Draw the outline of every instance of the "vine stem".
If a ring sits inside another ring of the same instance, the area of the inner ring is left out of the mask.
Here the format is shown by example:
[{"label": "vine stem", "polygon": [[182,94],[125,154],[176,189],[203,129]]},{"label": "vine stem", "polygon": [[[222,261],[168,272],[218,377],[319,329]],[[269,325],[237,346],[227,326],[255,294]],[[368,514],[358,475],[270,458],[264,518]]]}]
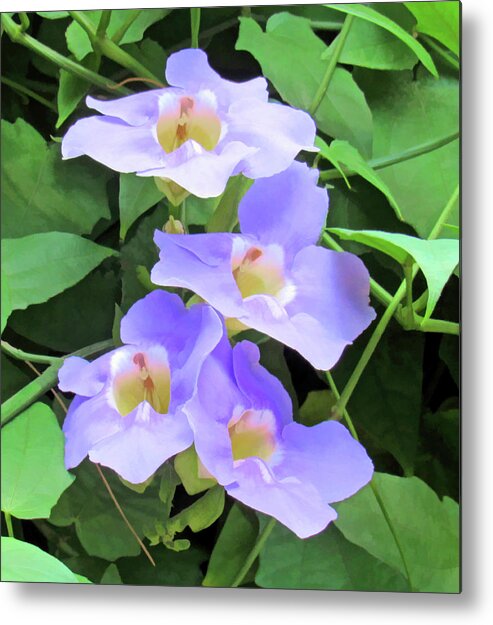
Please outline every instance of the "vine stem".
[{"label": "vine stem", "polygon": [[258,537],[253,547],[249,553],[237,575],[231,585],[231,587],[235,588],[239,586],[255,561],[276,524],[276,519],[271,517]]},{"label": "vine stem", "polygon": [[[440,148],[459,138],[459,131],[452,134],[417,145],[401,152],[390,155],[369,160],[367,164],[375,170],[383,169],[399,163],[407,161]],[[320,180],[325,181],[342,178],[345,176],[353,176],[358,174],[351,170],[341,172],[336,168],[320,172]]]},{"label": "vine stem", "polygon": [[333,52],[329,59],[326,71],[312,102],[308,110],[310,115],[314,116],[318,109],[326,93],[332,79],[334,73],[341,53],[345,43],[354,18],[352,15],[347,15],[345,19],[340,33],[335,42]]},{"label": "vine stem", "polygon": [[56,113],[57,112],[57,108],[54,102],[52,102],[25,86],[5,76],[1,76],[1,82],[5,84],[21,94],[26,96],[38,102],[46,107],[52,111]]},{"label": "vine stem", "polygon": [[199,48],[199,38],[201,15],[201,8],[190,8],[191,30],[191,48]]},{"label": "vine stem", "polygon": [[419,37],[433,50],[451,67],[455,70],[459,72],[460,66],[459,60],[455,58],[440,46],[430,37],[420,33]]},{"label": "vine stem", "polygon": [[[10,39],[15,43],[20,44],[64,70],[105,90],[111,92],[115,89],[116,84],[108,78],[105,78],[67,57],[61,54],[22,31],[21,27],[9,16],[5,13],[1,15],[1,21],[2,25]],[[121,88],[122,93],[130,93],[127,89]]]},{"label": "vine stem", "polygon": [[11,356],[19,360],[36,362],[36,363],[52,365],[52,364],[56,364],[62,360],[61,358],[49,356],[33,354],[19,349],[12,346],[7,342],[1,339],[0,343],[2,351]]},{"label": "vine stem", "polygon": [[4,516],[7,528],[8,537],[15,538],[12,522],[11,514],[7,512],[4,512]]}]

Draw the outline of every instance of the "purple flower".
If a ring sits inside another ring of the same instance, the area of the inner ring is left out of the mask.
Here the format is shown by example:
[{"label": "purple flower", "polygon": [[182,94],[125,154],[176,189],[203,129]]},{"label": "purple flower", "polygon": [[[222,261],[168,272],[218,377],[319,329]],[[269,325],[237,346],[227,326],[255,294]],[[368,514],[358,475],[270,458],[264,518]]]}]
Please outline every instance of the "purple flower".
[{"label": "purple flower", "polygon": [[59,373],[59,386],[62,391],[77,394],[70,406],[63,428],[66,437],[65,462],[67,468],[76,467],[88,454],[91,461],[110,467],[130,483],[141,483],[151,476],[167,459],[191,445],[193,436],[183,409],[194,393],[198,376],[203,362],[219,342],[223,334],[223,325],[217,314],[207,305],[197,305],[187,310],[178,296],[161,291],[154,291],[133,305],[121,321],[121,338],[124,345],[91,362],[78,357],[67,358]]},{"label": "purple flower", "polygon": [[354,439],[343,425],[334,421],[327,421],[309,428],[293,421],[291,401],[282,384],[259,364],[259,349],[253,344],[243,340],[232,349],[224,340],[204,364],[199,376],[197,392],[185,409],[194,433],[194,444],[202,466],[202,476],[212,475],[231,496],[249,506],[275,518],[303,539],[323,530],[338,514],[327,503],[340,501],[352,495],[370,481],[374,466],[361,444]]},{"label": "purple flower", "polygon": [[72,158],[85,154],[117,171],[162,178],[170,184],[176,196],[182,188],[199,197],[217,196],[222,193],[230,176],[241,173],[250,178],[270,176],[287,168],[301,149],[314,150],[315,124],[305,112],[283,105],[268,102],[267,83],[263,77],[241,83],[234,83],[223,79],[209,66],[206,55],[202,50],[186,49],[171,55],[167,61],[166,78],[171,87],[153,90],[109,101],[86,98],[87,105],[103,114],[83,119],[75,123],[65,135],[62,145],[63,158]]},{"label": "purple flower", "polygon": [[296,161],[287,170],[268,179],[257,180],[243,198],[239,208],[239,220],[242,234],[217,233],[213,234],[173,235],[157,231],[154,239],[161,251],[159,261],[152,270],[151,279],[155,284],[189,288],[228,318],[228,328],[237,329],[253,328],[270,336],[295,349],[317,368],[327,370],[337,362],[345,346],[353,341],[376,316],[369,304],[369,274],[360,259],[353,254],[330,251],[315,245],[326,220],[328,202],[327,191],[316,186],[318,172]]}]

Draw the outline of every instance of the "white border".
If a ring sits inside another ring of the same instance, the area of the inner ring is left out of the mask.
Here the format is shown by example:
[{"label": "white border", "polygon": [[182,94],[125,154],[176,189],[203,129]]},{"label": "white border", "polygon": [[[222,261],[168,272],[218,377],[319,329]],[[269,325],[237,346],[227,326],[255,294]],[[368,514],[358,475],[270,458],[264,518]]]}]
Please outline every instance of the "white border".
[{"label": "white border", "polygon": [[[233,625],[275,623],[286,625],[336,624],[359,622],[369,625],[445,624],[482,623],[491,622],[492,595],[493,523],[492,449],[493,433],[491,361],[492,346],[493,297],[486,299],[493,289],[491,242],[493,230],[492,174],[491,169],[493,132],[490,92],[492,72],[492,2],[483,0],[463,0],[463,377],[463,594],[459,596],[290,591],[74,586],[27,584],[0,584],[0,598],[4,622],[79,625],[114,623],[129,625],[152,623],[181,624],[196,623],[202,625],[225,623]],[[147,7],[241,5],[239,1],[191,2],[148,0],[144,2],[92,1],[86,0],[69,7],[78,9]],[[2,11],[64,10],[68,5],[67,0],[26,0],[18,2],[2,0]],[[252,4],[301,4],[294,2],[258,1]]]}]

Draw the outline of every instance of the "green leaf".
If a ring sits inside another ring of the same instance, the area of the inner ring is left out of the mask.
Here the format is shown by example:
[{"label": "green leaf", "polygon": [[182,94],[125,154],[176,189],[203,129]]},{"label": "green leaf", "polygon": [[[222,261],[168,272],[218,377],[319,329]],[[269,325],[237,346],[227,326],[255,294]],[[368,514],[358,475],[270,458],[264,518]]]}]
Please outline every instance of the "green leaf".
[{"label": "green leaf", "polygon": [[[322,156],[332,162],[337,169],[342,172],[344,177],[346,173],[342,166],[345,166],[347,169],[360,175],[383,193],[387,198],[389,202],[394,209],[399,219],[402,219],[402,213],[391,191],[375,170],[367,163],[358,151],[358,150],[345,141],[333,140],[329,146],[324,140],[317,136],[315,141],[315,145],[320,148],[320,152]],[[346,182],[349,188],[351,187],[346,177]]]},{"label": "green leaf", "polygon": [[[352,24],[339,58],[340,63],[382,70],[395,70],[412,69],[418,61],[416,54],[404,43],[391,32],[369,21],[357,17]],[[373,4],[373,9],[394,21],[409,33],[416,22],[404,6],[398,3]],[[335,44],[334,40],[329,49]]]},{"label": "green leaf", "polygon": [[1,374],[0,378],[1,386],[1,397],[3,402],[4,402],[22,388],[30,381],[30,377],[27,373],[27,366],[23,362],[9,358],[3,351],[1,354]]},{"label": "green leaf", "polygon": [[49,407],[41,403],[36,403],[3,428],[2,433],[2,473],[1,477],[2,487],[2,511],[21,519],[48,518],[51,510],[62,494],[74,480],[73,476],[65,470],[63,457],[64,451],[64,438],[55,415]]},{"label": "green leaf", "polygon": [[194,445],[177,455],[174,461],[174,467],[186,491],[190,495],[195,495],[212,487],[217,484],[217,480],[199,476],[199,461]]},{"label": "green leaf", "polygon": [[[65,70],[61,69],[60,74],[59,87],[57,96],[58,119],[55,127],[58,129],[72,113],[91,87],[91,85],[88,81],[84,80]],[[93,71],[97,71],[99,64],[99,57],[95,52],[87,56],[80,64]]]},{"label": "green leaf", "polygon": [[[135,20],[128,29],[120,42],[120,45],[134,43],[142,40],[144,34],[148,27],[160,20],[170,13],[171,9],[132,9],[130,10],[113,10],[111,16],[110,22],[106,32],[108,37],[112,38],[126,21],[133,15],[137,16]],[[67,44],[69,49],[79,61],[92,51],[92,47],[86,31],[74,20],[67,29],[66,34]],[[85,11],[85,17],[91,21],[96,29],[102,13],[101,9],[93,11]]]},{"label": "green leaf", "polygon": [[299,421],[306,426],[312,426],[327,420],[331,418],[331,410],[336,401],[334,395],[329,390],[319,390],[315,391],[310,391],[299,411]]},{"label": "green leaf", "polygon": [[410,48],[433,76],[438,77],[438,72],[431,57],[427,51],[415,38],[393,21],[374,9],[364,5],[358,4],[334,4],[327,7],[368,21],[390,32],[398,38]]},{"label": "green leaf", "polygon": [[231,178],[228,182],[225,190],[220,199],[218,204],[208,222],[206,228],[207,232],[228,232],[232,231],[238,221],[238,207],[243,197],[253,183],[253,181],[240,175]]},{"label": "green leaf", "polygon": [[119,278],[114,271],[102,271],[103,266],[73,286],[43,303],[30,306],[27,310],[19,310],[13,313],[9,321],[9,326],[18,334],[38,344],[60,352],[69,353],[111,337],[115,303],[119,295]]},{"label": "green leaf", "polygon": [[386,564],[373,557],[363,549],[351,543],[331,524],[323,533],[304,540],[300,539],[284,526],[277,524],[274,528],[260,554],[260,563],[255,580],[260,587],[267,588],[311,589],[375,591],[403,591],[408,588],[402,576]]},{"label": "green leaf", "polygon": [[61,562],[51,555],[43,551],[37,546],[9,537],[1,537],[1,577],[2,581],[27,582],[77,583],[91,583],[85,577],[75,574]]},{"label": "green leaf", "polygon": [[241,569],[248,555],[252,549],[257,539],[259,526],[256,514],[250,509],[240,504],[235,503],[228,514],[224,525],[214,546],[209,562],[207,572],[202,585],[208,587],[230,587]]},{"label": "green leaf", "polygon": [[[374,479],[397,537],[409,571],[413,589],[422,592],[459,593],[459,509],[457,503],[447,497],[442,500],[422,481],[416,477],[406,478],[376,472]],[[406,575],[404,564],[386,520],[371,488],[367,486],[351,498],[336,505],[338,518],[335,522],[346,538],[386,564]]]},{"label": "green leaf", "polygon": [[134,174],[120,174],[120,189],[119,196],[120,218],[120,239],[124,241],[131,225],[143,214],[163,199],[163,194],[157,187],[153,177],[141,177]]},{"label": "green leaf", "polygon": [[2,237],[7,238],[17,238],[29,234],[56,230],[82,234],[90,233],[97,222],[103,218],[108,219],[110,215],[106,190],[106,185],[109,175],[108,171],[92,163],[86,163],[80,160],[61,161],[60,146],[56,144],[47,144],[41,135],[21,118],[12,123],[1,121],[2,147],[2,177],[1,181],[2,225]]},{"label": "green leaf", "polygon": [[188,526],[195,533],[207,528],[219,518],[224,508],[225,491],[222,486],[218,485],[207,491],[202,497],[170,519],[167,525],[167,530],[171,533],[180,533]]},{"label": "green leaf", "polygon": [[[415,461],[419,437],[420,420],[422,411],[423,360],[424,338],[421,333],[404,333],[398,324],[392,324],[386,331],[372,357],[370,365],[364,371],[351,397],[349,405],[349,412],[357,430],[361,435],[365,447],[369,448],[371,457],[375,457],[382,449],[390,453],[399,462],[405,473],[412,474]],[[338,388],[343,388],[357,363],[364,345],[357,343],[338,364],[333,373]]]},{"label": "green leaf", "polygon": [[416,29],[418,33],[423,33],[432,36],[448,48],[457,55],[459,55],[460,2],[456,1],[450,1],[446,2],[405,2],[404,4],[415,17],[417,21]]},{"label": "green leaf", "polygon": [[177,552],[166,549],[162,544],[153,548],[152,553],[156,563],[154,568],[145,556],[121,558],[118,562],[118,569],[122,580],[124,584],[151,586],[200,586],[203,576],[200,566],[206,558],[203,550],[193,547],[185,551]]},{"label": "green leaf", "polygon": [[[109,495],[94,465],[87,461],[74,471],[76,478],[71,487],[65,491],[52,512],[50,522],[57,526],[68,526],[74,523],[78,539],[88,555],[112,561],[125,556],[137,556],[140,552],[140,547],[120,515]],[[139,494],[127,488],[112,472],[105,470],[105,475],[118,501],[139,537],[143,538],[146,530],[157,520],[165,517],[166,507],[158,498],[158,484],[149,486],[143,494]]]},{"label": "green leaf", "polygon": [[13,310],[12,299],[11,292],[9,287],[8,280],[3,269],[3,264],[0,269],[1,277],[0,282],[1,298],[1,302],[0,306],[1,310],[1,328],[0,332],[3,333],[10,315]]},{"label": "green leaf", "polygon": [[429,293],[424,320],[429,319],[445,286],[459,261],[459,241],[452,239],[426,240],[398,233],[391,233],[367,230],[353,231],[331,227],[330,231],[336,234],[343,239],[356,241],[378,250],[390,256],[403,266],[410,255],[418,265],[426,278]]},{"label": "green leaf", "polygon": [[63,19],[69,17],[69,15],[68,11],[50,11],[44,12],[42,11],[38,11],[37,14],[46,19],[53,20]]},{"label": "green leaf", "polygon": [[[259,25],[251,18],[240,18],[240,32],[235,49],[249,51],[261,65],[263,74],[269,79],[285,101],[298,108],[309,110],[327,68],[327,62],[321,59],[322,54],[327,50],[327,46],[312,31],[309,20],[286,13],[280,13],[273,16],[268,20],[265,34]],[[366,157],[371,154],[372,134],[372,116],[363,94],[350,73],[343,68],[336,68],[326,93],[315,115],[318,128],[330,136],[349,141],[353,145]]]},{"label": "green leaf", "polygon": [[118,585],[123,583],[118,570],[117,566],[113,563],[108,566],[103,575],[99,583],[107,585]]},{"label": "green leaf", "polygon": [[2,242],[1,256],[4,280],[9,290],[10,304],[13,310],[24,309],[33,304],[44,302],[78,282],[106,258],[116,253],[112,250],[98,245],[90,240],[69,233],[51,232],[30,235],[19,239],[7,239]]},{"label": "green leaf", "polygon": [[[411,148],[452,134],[459,130],[459,102],[458,81],[453,79],[434,79],[426,77],[415,80],[410,72],[376,72],[368,70],[358,70],[355,77],[365,93],[373,113],[374,129],[373,158],[377,159],[401,153]],[[457,140],[433,151],[379,170],[380,179],[389,187],[399,206],[406,222],[412,225],[422,238],[426,238],[430,233],[440,214],[458,184],[459,166],[459,145]],[[452,225],[458,225],[458,202],[448,221]]]}]

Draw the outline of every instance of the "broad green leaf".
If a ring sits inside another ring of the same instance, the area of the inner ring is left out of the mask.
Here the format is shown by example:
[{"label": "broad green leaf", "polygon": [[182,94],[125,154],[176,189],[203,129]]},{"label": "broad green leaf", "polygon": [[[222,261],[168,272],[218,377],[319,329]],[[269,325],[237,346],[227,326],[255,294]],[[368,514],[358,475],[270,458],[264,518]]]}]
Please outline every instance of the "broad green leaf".
[{"label": "broad green leaf", "polygon": [[[140,547],[117,510],[93,464],[87,461],[74,471],[76,478],[71,487],[65,491],[53,510],[49,520],[54,525],[62,527],[74,524],[78,539],[88,555],[114,561],[121,557],[139,555]],[[157,520],[165,517],[167,507],[158,499],[158,484],[149,486],[143,494],[139,494],[129,489],[110,471],[102,468],[116,498],[139,537],[143,538],[147,528],[151,527]]]},{"label": "broad green leaf", "polygon": [[460,2],[456,1],[447,1],[443,2],[404,2],[405,5],[417,19],[417,24],[416,29],[418,33],[423,33],[432,36],[448,48],[457,55],[459,55]]},{"label": "broad green leaf", "polygon": [[79,160],[62,161],[58,144],[47,144],[39,132],[22,119],[18,119],[12,124],[5,121],[1,122],[2,154],[1,202],[2,206],[2,237],[7,238],[17,238],[29,234],[56,230],[82,234],[90,233],[100,219],[110,217],[106,188],[109,173],[102,167]]},{"label": "broad green leaf", "polygon": [[459,241],[454,239],[425,240],[402,234],[367,230],[353,231],[343,229],[333,228],[329,230],[343,239],[352,240],[369,246],[390,256],[403,266],[410,255],[414,259],[422,271],[426,279],[428,288],[428,298],[424,320],[429,319],[445,286],[459,261]]},{"label": "broad green leaf", "polygon": [[331,418],[331,410],[334,405],[336,400],[331,391],[327,390],[318,390],[314,391],[310,391],[307,396],[299,411],[299,421],[306,426],[312,426],[327,420]]},{"label": "broad green leaf", "polygon": [[[414,147],[451,135],[459,129],[459,103],[458,80],[426,77],[415,80],[410,72],[376,72],[368,70],[358,70],[355,77],[365,93],[373,113],[374,127],[373,158],[378,159],[399,154]],[[389,187],[399,206],[406,222],[412,225],[422,239],[427,237],[458,184],[459,168],[459,144],[457,139],[429,153],[377,170],[381,179]],[[458,202],[447,222],[458,226]]]},{"label": "broad green leaf", "polygon": [[53,556],[43,551],[37,546],[9,537],[1,537],[1,581],[26,582],[78,583],[90,583],[88,579],[74,573]]},{"label": "broad green leaf", "polygon": [[13,310],[24,309],[31,305],[44,302],[78,282],[106,258],[115,254],[114,250],[100,246],[89,240],[73,234],[56,232],[29,235],[18,239],[7,239],[2,242],[1,256],[3,272],[9,290],[10,304]]},{"label": "broad green leaf", "polygon": [[[413,590],[421,592],[459,593],[459,509],[457,503],[446,497],[441,501],[425,483],[416,477],[404,478],[376,472],[374,480],[398,540],[409,571]],[[346,538],[386,564],[406,575],[404,564],[386,520],[371,488],[367,486],[352,497],[336,505],[338,518],[335,522]]]},{"label": "broad green leaf", "polygon": [[[327,69],[327,62],[320,58],[328,47],[312,31],[309,20],[286,13],[280,13],[273,16],[268,20],[265,31],[251,18],[240,18],[240,32],[235,49],[249,51],[260,64],[264,75],[268,78],[285,101],[298,108],[309,110]],[[372,117],[364,95],[348,71],[341,68],[336,68],[327,91],[315,115],[315,119],[320,130],[335,138],[346,140],[359,149],[365,157],[370,155],[372,139]]]},{"label": "broad green leaf", "polygon": [[446,364],[457,387],[460,387],[460,341],[459,337],[448,335],[443,335],[440,342],[439,355],[442,361]]},{"label": "broad green leaf", "polygon": [[327,7],[368,21],[390,32],[398,38],[410,48],[433,76],[438,77],[438,72],[430,55],[427,51],[415,38],[402,28],[395,22],[372,8],[361,4],[334,4]]},{"label": "broad green leaf", "polygon": [[221,196],[210,198],[200,198],[191,195],[186,198],[186,217],[187,225],[200,225],[204,226],[208,223],[221,200]]},{"label": "broad green leaf", "polygon": [[[147,28],[170,13],[171,9],[131,9],[129,10],[113,10],[111,16],[110,22],[106,32],[108,37],[112,38],[122,26],[133,14],[137,17],[128,29],[120,42],[120,45],[138,42],[142,39]],[[76,22],[72,22],[66,32],[67,45],[78,61],[82,59],[93,50],[88,35],[80,25]],[[91,21],[96,29],[102,13],[101,9],[92,11],[85,11],[85,17]]]},{"label": "broad green leaf", "polygon": [[118,570],[117,566],[113,563],[108,566],[103,575],[99,583],[107,585],[118,585],[123,583]]},{"label": "broad green leaf", "polygon": [[255,543],[258,535],[258,521],[254,511],[235,502],[227,517],[224,525],[215,544],[210,558],[206,575],[202,583],[203,586],[212,587],[227,587],[231,586]]},{"label": "broad green leaf", "polygon": [[157,188],[154,178],[150,177],[141,177],[134,174],[120,174],[120,189],[119,196],[120,218],[120,239],[124,241],[131,225],[144,213],[160,201],[163,197],[163,193]]},{"label": "broad green leaf", "polygon": [[214,486],[218,482],[214,479],[200,476],[199,469],[199,459],[193,445],[186,450],[178,454],[175,458],[174,463],[174,467],[186,491],[190,495],[195,495]]},{"label": "broad green leaf", "polygon": [[21,519],[46,518],[50,516],[50,512],[62,494],[74,480],[73,476],[66,471],[63,458],[64,448],[64,438],[55,415],[49,407],[41,403],[36,403],[5,426],[2,432],[1,478],[2,486],[2,511]]},{"label": "broad green leaf", "polygon": [[162,544],[152,548],[152,554],[156,564],[155,568],[143,554],[138,557],[126,557],[118,560],[118,571],[124,584],[151,586],[200,586],[203,576],[200,567],[207,557],[203,550],[196,547],[192,547],[185,551],[177,552],[166,549]]},{"label": "broad green leaf", "polygon": [[[351,397],[348,409],[357,430],[362,436],[365,447],[369,449],[372,458],[384,450],[390,453],[399,463],[406,474],[412,474],[418,445],[420,422],[422,410],[423,362],[424,338],[422,333],[403,332],[398,324],[393,324],[386,330],[373,355],[369,366],[364,371]],[[338,364],[333,373],[338,388],[344,388],[360,357],[364,344],[356,343],[347,354]]]},{"label": "broad green leaf", "polygon": [[9,319],[9,326],[18,334],[38,344],[60,352],[69,353],[80,349],[86,346],[106,339],[112,336],[112,324],[114,313],[115,302],[119,296],[119,276],[113,271],[101,271],[97,269],[73,286],[45,302],[31,306],[26,310],[15,311]]},{"label": "broad green leaf", "polygon": [[[382,70],[400,70],[413,68],[418,61],[416,54],[404,43],[391,32],[382,28],[374,23],[357,17],[353,22],[350,29],[339,58],[340,63]],[[401,3],[380,3],[372,5],[373,9],[395,22],[406,31],[410,32],[415,23],[414,18]],[[338,16],[343,17],[341,13],[337,12]],[[337,39],[332,42],[331,48]]]},{"label": "broad green leaf", "polygon": [[219,518],[224,508],[225,491],[222,486],[218,485],[207,491],[202,497],[170,519],[167,525],[168,532],[177,533],[184,531],[187,526],[195,533],[207,528]]},{"label": "broad green leaf", "polygon": [[[60,73],[59,87],[57,95],[57,99],[58,119],[55,127],[58,129],[73,112],[81,100],[87,93],[91,86],[89,82],[61,68]],[[90,53],[80,64],[93,71],[97,71],[99,64],[99,59],[97,53]]]},{"label": "broad green leaf", "polygon": [[206,228],[207,232],[231,232],[238,221],[238,207],[243,197],[253,183],[253,181],[241,175],[233,177],[229,180],[225,190],[207,224]]},{"label": "broad green leaf", "polygon": [[[147,38],[138,43],[128,44],[122,47],[126,52],[132,56],[148,69],[155,77],[164,79],[164,75],[166,64],[167,56],[166,52],[158,43],[151,39]],[[143,82],[139,89],[149,88],[154,88],[158,85]]]},{"label": "broad green leaf", "polygon": [[351,186],[346,177],[347,170],[357,173],[381,191],[387,198],[389,202],[394,209],[399,219],[402,219],[402,213],[391,191],[375,170],[366,162],[357,149],[345,141],[334,140],[328,145],[324,140],[317,136],[315,141],[315,145],[320,148],[320,152],[322,156],[332,162],[337,169],[342,172],[350,189]]},{"label": "broad green leaf", "polygon": [[1,310],[1,328],[0,332],[2,333],[6,326],[9,317],[13,309],[12,302],[12,298],[7,276],[5,274],[2,265],[1,272],[0,286],[1,292],[1,302],[0,306]]},{"label": "broad green leaf", "polygon": [[267,588],[379,591],[407,591],[406,582],[401,575],[386,564],[373,557],[363,549],[351,543],[332,525],[318,535],[303,540],[278,523],[274,528],[260,554],[260,563],[255,580],[258,585]]}]

